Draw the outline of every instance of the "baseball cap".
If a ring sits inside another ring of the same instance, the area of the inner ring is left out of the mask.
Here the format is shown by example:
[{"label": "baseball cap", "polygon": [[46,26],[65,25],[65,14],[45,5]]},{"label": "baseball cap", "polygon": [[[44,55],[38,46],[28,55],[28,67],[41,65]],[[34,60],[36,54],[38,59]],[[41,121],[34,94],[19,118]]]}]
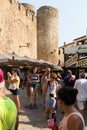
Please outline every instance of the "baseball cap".
[{"label": "baseball cap", "polygon": [[5,85],[4,78],[4,74],[1,68],[0,70],[0,88],[3,88]]}]

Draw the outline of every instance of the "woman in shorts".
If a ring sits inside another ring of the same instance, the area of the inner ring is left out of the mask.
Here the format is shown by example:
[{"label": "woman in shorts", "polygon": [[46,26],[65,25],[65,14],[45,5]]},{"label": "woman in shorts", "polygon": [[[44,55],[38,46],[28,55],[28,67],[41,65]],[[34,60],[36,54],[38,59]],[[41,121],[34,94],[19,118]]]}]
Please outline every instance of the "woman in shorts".
[{"label": "woman in shorts", "polygon": [[[31,75],[29,80],[30,92],[30,98],[29,96],[30,100],[30,106],[34,105],[34,106],[38,105],[36,104],[37,90],[37,84],[39,81],[39,75],[37,73],[37,68],[35,68],[37,67],[33,68],[33,71]],[[33,103],[32,99],[33,101],[33,93],[34,95],[34,103]]]},{"label": "woman in shorts", "polygon": [[8,77],[8,82],[10,83],[14,83],[16,87],[15,90],[11,90],[10,88],[11,93],[12,91],[13,96],[13,100],[16,105],[18,112],[19,114],[20,112],[20,107],[19,94],[19,90],[20,92],[19,88],[20,82],[19,74],[17,68],[13,68],[12,71],[12,76],[10,72],[7,73]]}]

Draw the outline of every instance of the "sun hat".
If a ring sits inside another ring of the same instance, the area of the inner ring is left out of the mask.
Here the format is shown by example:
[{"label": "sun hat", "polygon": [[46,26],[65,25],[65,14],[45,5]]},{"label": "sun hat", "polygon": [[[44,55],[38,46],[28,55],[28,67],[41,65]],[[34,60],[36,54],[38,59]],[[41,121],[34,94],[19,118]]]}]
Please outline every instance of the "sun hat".
[{"label": "sun hat", "polygon": [[4,78],[4,74],[1,68],[0,70],[0,88],[3,88],[5,85]]}]

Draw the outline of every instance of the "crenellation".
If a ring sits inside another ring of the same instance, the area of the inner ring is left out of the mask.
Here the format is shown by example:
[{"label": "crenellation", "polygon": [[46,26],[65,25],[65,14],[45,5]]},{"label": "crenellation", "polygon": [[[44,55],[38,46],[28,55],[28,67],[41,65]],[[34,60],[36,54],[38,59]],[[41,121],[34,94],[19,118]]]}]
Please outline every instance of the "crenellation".
[{"label": "crenellation", "polygon": [[28,9],[25,9],[26,13],[26,16],[28,16]]},{"label": "crenellation", "polygon": [[15,0],[10,0],[8,1],[12,4],[13,3],[17,3],[19,1]]},{"label": "crenellation", "polygon": [[[23,3],[22,4],[25,7],[25,10],[26,10],[26,16],[28,16],[29,11],[31,13],[32,16],[32,19],[34,19],[34,15],[35,15],[35,7],[29,4]],[[32,20],[32,21],[34,21]]]},{"label": "crenellation", "polygon": [[34,11],[35,11],[35,7],[33,5],[25,3],[22,3],[23,6],[29,10]]},{"label": "crenellation", "polygon": [[21,3],[18,2],[18,10],[21,10]]},{"label": "crenellation", "polygon": [[26,16],[31,17],[32,21],[34,20],[35,13],[34,9],[32,9],[34,10],[30,9],[30,6],[26,4],[22,3],[17,3],[18,9],[20,12],[21,13],[22,13]]},{"label": "crenellation", "polygon": [[25,8],[22,3],[18,3],[18,10],[20,11],[19,14],[19,15],[22,14],[24,16],[28,16],[28,9]]},{"label": "crenellation", "polygon": [[25,17],[26,15],[26,10],[24,6],[22,4],[21,7],[21,12]]},{"label": "crenellation", "polygon": [[32,15],[32,21],[34,21],[34,15]]}]

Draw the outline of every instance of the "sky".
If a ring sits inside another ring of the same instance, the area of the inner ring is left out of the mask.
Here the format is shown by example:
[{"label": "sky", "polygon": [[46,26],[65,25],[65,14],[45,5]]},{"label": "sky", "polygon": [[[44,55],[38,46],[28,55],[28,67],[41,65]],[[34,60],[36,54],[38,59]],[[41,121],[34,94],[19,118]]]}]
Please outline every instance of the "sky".
[{"label": "sky", "polygon": [[57,8],[59,11],[58,28],[58,34],[59,44],[58,42],[59,46],[65,45],[64,44],[64,42],[69,43],[70,43],[75,39],[82,36],[86,35],[87,25],[87,0],[58,0],[60,1],[56,0],[19,0],[20,3],[27,3],[31,4],[35,6],[36,11],[42,6],[51,6]]}]

